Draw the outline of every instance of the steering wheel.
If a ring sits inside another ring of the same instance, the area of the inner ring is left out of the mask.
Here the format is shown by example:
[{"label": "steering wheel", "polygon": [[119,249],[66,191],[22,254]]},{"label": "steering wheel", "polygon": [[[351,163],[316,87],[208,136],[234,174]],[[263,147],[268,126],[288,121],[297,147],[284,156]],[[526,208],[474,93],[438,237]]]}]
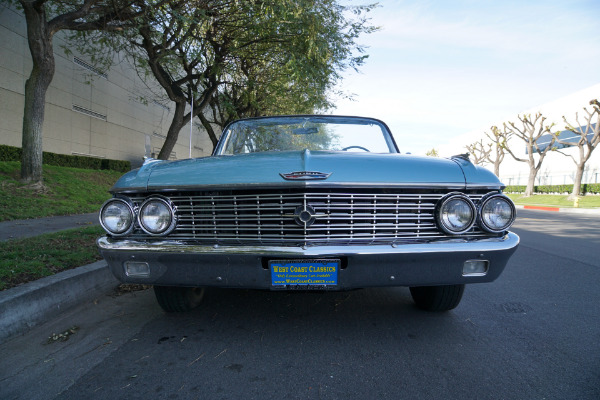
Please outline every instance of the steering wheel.
[{"label": "steering wheel", "polygon": [[344,151],[348,151],[346,150],[352,149],[354,148],[363,150],[367,152],[369,152],[371,151],[366,148],[361,146],[356,146],[357,145],[353,146],[349,146],[341,149]]}]

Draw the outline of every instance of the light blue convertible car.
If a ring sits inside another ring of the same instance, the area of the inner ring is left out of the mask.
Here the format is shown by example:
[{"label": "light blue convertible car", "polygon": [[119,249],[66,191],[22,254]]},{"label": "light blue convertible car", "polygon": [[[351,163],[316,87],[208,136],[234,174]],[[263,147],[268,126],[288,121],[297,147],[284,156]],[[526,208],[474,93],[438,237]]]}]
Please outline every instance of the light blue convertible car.
[{"label": "light blue convertible car", "polygon": [[491,282],[500,275],[519,243],[518,236],[508,231],[516,216],[515,206],[502,192],[504,185],[488,170],[473,165],[465,154],[447,159],[400,154],[387,126],[379,119],[333,116],[282,116],[238,120],[226,128],[212,156],[178,161],[149,160],[140,168],[124,175],[111,190],[114,196],[101,207],[100,222],[108,234],[98,240],[99,249],[120,282],[153,285],[158,302],[166,312],[191,310],[201,301],[205,287],[248,288],[279,290],[343,290],[372,287],[407,286],[417,306],[430,311],[449,311],[460,303],[466,283]]}]

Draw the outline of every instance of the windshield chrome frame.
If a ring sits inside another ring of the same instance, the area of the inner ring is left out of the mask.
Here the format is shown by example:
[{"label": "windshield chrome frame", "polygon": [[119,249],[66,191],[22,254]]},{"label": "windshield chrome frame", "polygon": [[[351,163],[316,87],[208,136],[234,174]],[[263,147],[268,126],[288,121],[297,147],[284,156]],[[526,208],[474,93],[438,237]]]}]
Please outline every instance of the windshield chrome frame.
[{"label": "windshield chrome frame", "polygon": [[288,118],[291,119],[296,119],[309,118],[315,120],[326,122],[330,121],[333,123],[346,120],[356,120],[359,125],[372,123],[381,126],[383,135],[390,152],[385,154],[399,154],[400,152],[392,134],[388,126],[382,121],[374,118],[351,116],[327,115],[283,115],[281,116],[271,116],[240,119],[230,123],[225,127],[217,145],[212,154],[213,156],[224,155],[228,155],[222,153],[224,150],[228,141],[231,130],[230,127],[233,125],[241,122],[259,120],[266,120],[271,119],[276,120]]}]

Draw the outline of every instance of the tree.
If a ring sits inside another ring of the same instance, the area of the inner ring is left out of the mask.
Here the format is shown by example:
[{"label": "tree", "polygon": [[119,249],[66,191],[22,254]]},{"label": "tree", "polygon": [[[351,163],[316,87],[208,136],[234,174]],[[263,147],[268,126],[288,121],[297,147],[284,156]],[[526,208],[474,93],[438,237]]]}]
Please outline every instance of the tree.
[{"label": "tree", "polygon": [[[291,26],[295,32],[309,32],[295,42],[280,41],[280,51],[272,54],[270,58],[257,57],[264,49],[253,49],[237,54],[234,61],[227,64],[233,67],[233,71],[228,71],[228,81],[215,93],[208,116],[199,115],[206,127],[209,122],[222,128],[235,119],[262,115],[307,114],[326,110],[332,106],[328,96],[340,79],[338,71],[350,67],[355,68],[362,64],[366,56],[353,57],[351,53],[355,50],[359,54],[365,51],[353,42],[362,33],[370,33],[378,28],[367,25],[364,16],[372,9],[373,5],[349,7],[342,7],[335,1],[318,1],[316,2],[293,2],[296,12],[286,25]],[[353,21],[343,16],[350,11],[359,18]],[[325,58],[310,48],[326,49]]]},{"label": "tree", "polygon": [[327,95],[326,88],[312,82],[303,83],[299,80],[290,81],[284,67],[263,68],[257,67],[256,72],[245,69],[244,75],[239,82],[233,81],[226,82],[213,94],[206,113],[200,113],[198,117],[212,140],[214,146],[216,146],[218,138],[213,126],[218,126],[221,131],[231,122],[239,118],[254,117],[265,115],[311,114],[318,110],[324,111],[330,107]]},{"label": "tree", "polygon": [[491,152],[491,144],[484,144],[482,139],[469,145],[465,146],[469,154],[473,155],[473,164],[480,165],[484,165],[489,159],[489,155]]},{"label": "tree", "polygon": [[[308,98],[303,107],[308,110],[306,104],[323,105],[326,91],[332,89],[340,78],[339,72],[348,67],[356,68],[364,62],[366,55],[360,54],[363,49],[354,42],[360,34],[373,31],[361,14],[370,10],[369,6],[352,8],[359,19],[351,20],[346,17],[345,9],[334,0],[293,1],[289,0],[238,1],[222,0],[198,0],[190,1],[172,0],[160,7],[150,6],[146,1],[136,0],[137,7],[143,11],[136,32],[130,31],[127,39],[133,46],[128,53],[136,58],[136,66],[146,65],[149,73],[156,79],[171,101],[175,102],[175,112],[164,144],[158,157],[162,159],[168,158],[177,140],[179,132],[191,117],[199,117],[214,144],[218,138],[210,124],[215,123],[222,126],[229,120],[242,116],[270,113],[287,97]],[[212,121],[208,120],[205,111],[210,104],[212,108]],[[186,107],[193,102],[194,106],[186,115]],[[311,84],[315,89],[311,95]]]},{"label": "tree", "polygon": [[[549,151],[554,150],[555,137],[551,130],[554,124],[544,126],[545,118],[541,113],[537,113],[533,119],[530,115],[519,115],[518,118],[520,122],[519,126],[512,122],[504,123],[502,134],[506,137],[506,141],[504,145],[505,150],[517,161],[527,163],[529,167],[529,174],[528,181],[525,193],[526,198],[533,195],[534,189],[535,179],[545,157]],[[516,137],[525,142],[526,148],[527,158],[521,158],[516,156],[507,143],[512,137]],[[548,136],[550,141],[544,148],[540,148],[537,141],[544,135]]]},{"label": "tree", "polygon": [[[243,49],[239,49],[233,53],[226,64],[222,74],[222,83],[209,102],[207,112],[198,114],[199,119],[216,147],[217,135],[213,128],[214,124],[223,130],[225,126],[236,119],[266,115],[301,114],[310,114],[318,110],[327,110],[331,105],[326,95],[332,83],[332,72],[323,68],[316,68],[309,73],[298,73],[298,66],[304,65],[297,62],[305,51],[297,48],[298,44],[287,40],[278,40],[278,43],[256,43]],[[268,57],[261,56],[267,49],[269,53]],[[293,63],[292,56],[296,59]]]},{"label": "tree", "polygon": [[439,157],[439,155],[438,151],[434,148],[432,148],[432,149],[426,152],[426,156],[437,157]]},{"label": "tree", "polygon": [[[485,134],[487,138],[492,142],[490,143],[484,143],[483,139],[466,146],[465,147],[474,158],[474,164],[484,165],[487,163],[493,164],[494,168],[494,174],[499,177],[499,168],[505,156],[506,134],[500,130],[497,126],[491,126],[491,134],[487,132]],[[493,153],[495,157],[491,157]]]},{"label": "tree", "polygon": [[216,145],[216,134],[210,132],[215,124],[222,130],[229,123],[236,119],[248,117],[255,117],[263,115],[311,114],[318,110],[323,112],[331,106],[327,96],[330,82],[326,79],[318,79],[309,75],[302,75],[291,78],[293,70],[284,62],[271,62],[267,63],[262,60],[249,60],[245,58],[238,60],[241,65],[233,67],[236,69],[214,95],[209,104],[209,109],[207,113],[200,113],[199,118],[211,137],[215,138],[212,144]]},{"label": "tree", "polygon": [[504,159],[506,152],[506,136],[504,132],[500,130],[497,126],[491,126],[491,135],[486,132],[486,136],[490,139],[493,144],[494,150],[494,155],[493,159],[490,152],[488,155],[487,160],[494,165],[494,174],[498,177],[500,176],[499,171],[500,165]]},{"label": "tree", "polygon": [[[574,182],[573,191],[569,198],[573,199],[581,194],[581,184],[586,162],[588,161],[592,153],[600,142],[600,104],[596,98],[588,103],[593,107],[591,111],[584,107],[585,116],[584,117],[584,124],[580,123],[579,114],[575,113],[576,126],[568,122],[564,115],[563,120],[566,124],[565,129],[575,134],[578,138],[576,145],[578,149],[579,156],[578,160],[570,154],[560,153],[571,158],[576,165],[576,172]],[[567,140],[561,139],[557,133],[554,136],[557,142],[564,145],[572,146],[574,142]]]},{"label": "tree", "polygon": [[33,67],[25,85],[25,98],[22,137],[21,180],[35,185],[42,185],[42,133],[44,118],[46,93],[55,73],[55,63],[53,45],[53,37],[57,32],[66,30],[83,31],[97,30],[114,31],[123,29],[125,22],[135,17],[136,12],[126,0],[16,0],[22,8],[25,16],[27,27],[27,38],[33,63]]},{"label": "tree", "polygon": [[[223,67],[230,44],[228,40],[221,41],[219,35],[220,13],[229,5],[208,1],[170,1],[162,7],[155,7],[143,0],[138,0],[137,4],[144,12],[132,37],[127,40],[135,47],[128,52],[135,58],[137,67],[147,66],[149,71],[163,89],[170,100],[175,103],[174,115],[168,130],[166,139],[158,155],[158,159],[168,159],[177,141],[180,130],[186,125],[190,118],[198,115],[206,106],[219,85],[219,70]],[[195,104],[186,116],[186,104]]]}]

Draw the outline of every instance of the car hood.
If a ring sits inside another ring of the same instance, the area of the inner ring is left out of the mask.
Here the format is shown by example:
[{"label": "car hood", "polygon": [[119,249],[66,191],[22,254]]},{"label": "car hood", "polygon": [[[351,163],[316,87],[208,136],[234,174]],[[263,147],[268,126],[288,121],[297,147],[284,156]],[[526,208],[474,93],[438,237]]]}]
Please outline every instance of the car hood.
[{"label": "car hood", "polygon": [[[443,187],[455,189],[482,186],[493,188],[500,188],[501,184],[491,172],[474,166],[467,160],[454,158],[449,159],[409,155],[348,152],[314,151],[305,150],[301,151],[252,153],[232,156],[215,156],[177,161],[162,161],[154,160],[145,164],[140,169],[132,171],[120,179],[113,188],[114,192],[134,190],[187,189],[202,187],[228,187],[235,186],[252,187],[284,185],[336,185],[422,187]],[[297,180],[289,181],[279,175],[299,171],[310,171],[331,174],[326,180]]]}]

